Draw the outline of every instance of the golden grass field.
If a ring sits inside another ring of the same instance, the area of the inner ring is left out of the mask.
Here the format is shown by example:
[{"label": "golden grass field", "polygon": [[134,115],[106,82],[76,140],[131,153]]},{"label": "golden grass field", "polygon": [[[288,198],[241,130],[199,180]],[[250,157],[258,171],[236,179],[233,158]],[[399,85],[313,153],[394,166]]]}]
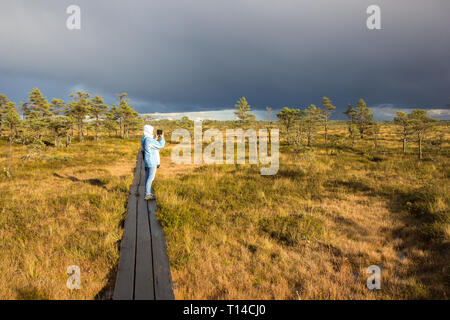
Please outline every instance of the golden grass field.
[{"label": "golden grass field", "polygon": [[[449,160],[450,134],[447,124],[437,126],[428,140],[443,133],[445,142],[439,151],[425,146],[425,161],[417,161],[415,141],[409,142],[407,155],[401,155],[401,143],[392,125],[383,126],[377,151],[370,140],[356,142],[353,149],[348,142],[345,124],[336,123],[329,128],[333,144],[327,156],[322,145],[323,137],[316,135],[312,148],[296,154],[282,139],[279,172],[274,176],[261,176],[256,165],[175,165],[170,159],[171,142],[161,153],[161,165],[154,184],[158,203],[157,214],[165,230],[176,299],[448,299],[450,294]],[[62,149],[46,147],[38,157],[22,160],[30,151],[21,146],[13,146],[12,158],[8,156],[8,144],[0,143],[0,167],[10,165],[11,176],[0,175],[0,299],[108,299],[113,284],[119,255],[117,244],[121,237],[127,197],[139,143],[138,137],[126,140],[105,138],[100,142],[77,143]],[[366,287],[366,268],[374,264],[382,267],[381,291],[371,292]],[[66,288],[68,265],[80,265],[82,289],[70,291]]]},{"label": "golden grass field", "polygon": [[[415,143],[410,143],[407,156],[401,154],[401,143],[395,135],[394,126],[383,128],[378,152],[366,151],[372,149],[372,142],[357,142],[353,151],[342,139],[327,157],[322,148],[315,148],[294,157],[290,149],[282,146],[279,173],[274,176],[260,176],[258,167],[249,165],[191,166],[182,167],[171,164],[168,150],[163,153],[162,166],[157,175],[155,187],[158,198],[158,215],[167,233],[168,251],[177,299],[425,299],[429,298],[448,299],[450,291],[449,162],[449,131],[445,126],[434,129],[435,136],[445,133],[446,143],[441,154],[422,162],[417,162]],[[378,292],[370,292],[366,287],[366,268],[373,264],[382,266],[382,289]],[[343,137],[346,133],[344,125],[337,125],[332,128],[332,134]],[[317,137],[318,145],[323,137]]]},{"label": "golden grass field", "polygon": [[[107,291],[111,280],[110,272],[114,273],[114,269],[119,257],[116,242],[121,239],[122,231],[120,224],[124,217],[129,186],[132,180],[137,151],[139,147],[134,140],[109,139],[106,142],[75,144],[66,149],[47,148],[40,152],[41,156],[26,161],[20,158],[31,153],[25,147],[13,146],[12,160],[7,158],[8,148],[3,142],[0,146],[1,153],[0,164],[2,170],[10,160],[11,169],[11,177],[7,178],[4,173],[0,179],[0,299],[92,299]],[[65,286],[69,275],[65,272],[70,265],[78,265],[81,270],[81,290],[70,290]]]}]

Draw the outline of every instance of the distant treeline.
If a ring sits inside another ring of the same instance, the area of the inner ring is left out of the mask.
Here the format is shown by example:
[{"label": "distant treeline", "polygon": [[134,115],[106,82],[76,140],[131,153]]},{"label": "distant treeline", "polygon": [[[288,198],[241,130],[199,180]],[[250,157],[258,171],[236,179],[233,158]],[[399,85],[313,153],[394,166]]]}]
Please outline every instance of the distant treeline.
[{"label": "distant treeline", "polygon": [[[331,115],[336,109],[329,98],[324,96],[319,107],[313,104],[303,109],[284,107],[277,115],[281,126],[285,131],[288,143],[294,145],[298,148],[305,144],[311,148],[312,138],[319,127],[323,127],[324,144],[326,152],[328,155],[329,139],[329,120]],[[421,161],[423,157],[423,142],[427,132],[431,130],[433,126],[438,120],[428,116],[426,110],[419,109],[415,109],[409,115],[402,111],[397,112],[393,122],[401,129],[398,131],[403,143],[403,152],[406,153],[406,147],[408,139],[412,136],[416,137],[418,145],[418,156]],[[347,124],[349,137],[353,148],[356,136],[362,139],[368,136],[372,138],[377,149],[380,133],[381,123],[373,120],[373,114],[363,99],[359,99],[356,106],[348,105],[347,109],[344,113],[348,119]],[[242,97],[235,106],[239,110],[235,113],[242,123],[254,120],[254,116],[249,113],[250,109],[246,99]],[[271,123],[271,118],[272,108],[266,107],[269,124]]]},{"label": "distant treeline", "polygon": [[76,129],[79,141],[83,141],[90,128],[94,131],[96,141],[102,128],[110,133],[124,138],[129,136],[130,131],[143,124],[137,112],[129,104],[129,100],[126,93],[118,94],[118,105],[107,106],[103,98],[98,95],[93,96],[81,90],[71,94],[72,100],[66,103],[63,99],[54,98],[51,102],[46,99],[38,88],[34,88],[29,94],[28,101],[20,103],[17,107],[15,102],[10,101],[6,95],[0,93],[0,137],[5,129],[8,134],[8,138],[10,142],[26,144],[42,143],[46,142],[45,138],[52,138],[55,146],[59,147],[64,140],[66,147],[70,144],[75,134]]},{"label": "distant treeline", "polygon": [[[70,145],[76,133],[79,141],[83,141],[85,137],[89,135],[89,130],[93,131],[93,136],[96,141],[102,131],[123,138],[129,137],[130,133],[141,128],[145,122],[155,120],[150,117],[141,117],[130,105],[126,93],[118,94],[118,105],[114,104],[110,107],[106,105],[103,98],[98,95],[92,96],[88,93],[81,90],[71,94],[71,101],[67,102],[61,99],[55,98],[51,101],[47,100],[38,88],[34,88],[29,94],[28,100],[17,105],[4,94],[0,94],[0,138],[6,132],[8,139],[10,143],[30,144],[48,144],[50,140],[57,147]],[[289,143],[298,147],[304,145],[311,147],[312,139],[319,127],[323,129],[324,146],[327,154],[329,146],[329,118],[336,108],[328,97],[323,97],[319,107],[313,104],[303,109],[285,107],[276,115]],[[407,141],[413,136],[418,143],[418,158],[422,159],[422,147],[426,134],[438,120],[428,116],[426,110],[416,109],[409,114],[399,111],[393,121],[399,128],[398,132],[403,144],[403,152],[406,152]],[[356,138],[371,137],[377,147],[381,123],[373,120],[373,115],[363,99],[360,99],[355,106],[349,105],[344,113],[348,118],[347,124],[348,132],[353,147]],[[247,127],[255,122],[255,115],[250,112],[251,108],[244,96],[235,105],[238,121],[231,121],[221,122],[233,126]],[[180,120],[171,121],[170,126],[192,127],[193,123],[188,117],[184,117]],[[267,107],[267,124],[270,128],[273,124],[271,118],[272,108]],[[219,122],[213,120],[205,120],[203,124]],[[168,121],[160,120],[161,125]]]}]

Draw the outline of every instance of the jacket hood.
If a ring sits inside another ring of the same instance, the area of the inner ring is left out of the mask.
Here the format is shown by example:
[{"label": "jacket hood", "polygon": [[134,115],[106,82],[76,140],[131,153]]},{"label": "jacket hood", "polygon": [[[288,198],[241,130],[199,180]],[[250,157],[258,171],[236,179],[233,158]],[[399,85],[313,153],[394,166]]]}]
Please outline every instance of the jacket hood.
[{"label": "jacket hood", "polygon": [[153,138],[153,133],[154,129],[153,126],[149,125],[145,125],[143,129],[143,133],[145,137]]}]

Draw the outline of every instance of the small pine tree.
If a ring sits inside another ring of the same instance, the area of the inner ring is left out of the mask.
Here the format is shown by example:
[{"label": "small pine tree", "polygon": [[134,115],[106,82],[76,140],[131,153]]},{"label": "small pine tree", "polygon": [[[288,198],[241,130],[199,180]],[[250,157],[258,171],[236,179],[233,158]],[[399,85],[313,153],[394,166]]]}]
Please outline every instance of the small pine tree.
[{"label": "small pine tree", "polygon": [[357,104],[356,107],[355,113],[355,117],[360,135],[361,139],[363,139],[365,134],[369,127],[371,123],[373,116],[373,115],[363,99],[360,99]]},{"label": "small pine tree", "polygon": [[95,139],[97,142],[98,138],[98,134],[99,130],[100,122],[104,118],[106,110],[108,110],[108,106],[104,103],[104,99],[97,95],[91,99],[91,106],[90,113],[95,119]]},{"label": "small pine tree", "polygon": [[36,119],[47,118],[51,116],[50,105],[46,98],[42,95],[41,91],[37,88],[33,88],[29,95],[28,103],[24,104],[24,108],[23,110],[24,114],[27,118]]},{"label": "small pine tree", "polygon": [[269,144],[271,144],[271,124],[272,126],[271,119],[271,115],[273,111],[271,107],[267,106],[266,109],[268,120],[268,125],[267,127]]},{"label": "small pine tree", "polygon": [[57,148],[61,145],[61,138],[65,136],[67,127],[66,120],[67,122],[66,116],[63,114],[67,111],[67,107],[62,99],[58,99],[54,98],[50,105],[50,112],[53,114],[49,122],[49,128],[52,132],[54,139],[54,143]]},{"label": "small pine tree", "polygon": [[381,130],[381,127],[379,123],[375,121],[371,121],[369,124],[368,129],[368,134],[370,134],[372,136],[374,144],[374,149],[377,150],[378,148],[378,141]]},{"label": "small pine tree", "polygon": [[323,97],[322,102],[323,107],[322,114],[324,122],[324,127],[325,131],[324,134],[325,144],[326,154],[328,154],[328,120],[332,113],[336,108],[332,103],[330,99],[326,97]]},{"label": "small pine tree", "polygon": [[342,113],[345,114],[347,116],[348,120],[347,122],[349,135],[351,139],[352,143],[352,148],[354,145],[354,141],[356,128],[355,127],[356,116],[356,112],[354,108],[353,108],[351,104],[348,104],[348,107],[346,111]]},{"label": "small pine tree", "polygon": [[72,116],[76,121],[78,128],[78,133],[79,141],[83,141],[84,137],[83,131],[84,127],[84,121],[86,117],[90,114],[91,106],[91,101],[89,100],[90,94],[86,93],[81,90],[77,91],[77,92],[70,95],[74,100],[69,103],[68,106],[69,107],[68,114]]},{"label": "small pine tree", "polygon": [[242,123],[246,123],[250,121],[256,117],[250,113],[251,108],[247,101],[245,97],[242,97],[237,103],[234,108],[237,108],[237,112],[236,110],[235,113],[238,118]]},{"label": "small pine tree", "polygon": [[321,110],[318,108],[313,104],[311,104],[305,111],[306,135],[307,133],[307,146],[311,148],[312,136],[316,129],[321,116]]},{"label": "small pine tree", "polygon": [[9,134],[9,143],[11,144],[14,138],[17,134],[18,128],[21,122],[21,119],[16,107],[15,103],[9,101],[3,105],[2,112],[2,121],[5,125],[6,128],[8,128]]},{"label": "small pine tree", "polygon": [[284,107],[277,115],[278,118],[286,130],[286,131],[289,136],[289,132],[294,123],[300,119],[301,115],[301,110],[299,109],[291,109],[287,107]]},{"label": "small pine tree", "polygon": [[411,124],[406,113],[401,111],[398,111],[396,117],[394,117],[394,123],[395,123],[400,126],[400,133],[402,137],[403,147],[403,153],[406,153],[407,144],[407,140],[409,133],[410,128],[410,124]]},{"label": "small pine tree", "polygon": [[28,101],[22,104],[21,107],[26,120],[27,129],[30,133],[32,140],[38,143],[42,143],[42,139],[48,127],[51,114],[50,109],[50,105],[46,98],[42,95],[41,91],[37,88],[33,88],[29,95]]},{"label": "small pine tree", "polygon": [[408,116],[409,121],[411,125],[412,130],[417,134],[418,146],[418,156],[419,160],[423,160],[423,141],[427,132],[433,127],[434,122],[438,121],[438,120],[428,116],[426,110],[414,109]]},{"label": "small pine tree", "polygon": [[0,138],[2,135],[2,126],[3,122],[2,119],[3,111],[3,107],[9,100],[5,94],[0,94]]},{"label": "small pine tree", "polygon": [[129,104],[129,99],[125,98],[128,95],[125,93],[119,96],[120,101],[119,112],[119,113],[122,130],[121,136],[122,138],[129,137],[129,132],[131,127],[135,124],[136,120],[138,117],[138,113],[134,110],[133,110]]},{"label": "small pine tree", "polygon": [[110,137],[112,132],[117,136],[118,136],[117,127],[117,121],[119,118],[119,111],[116,105],[112,105],[111,107],[106,113],[105,128],[109,131]]}]

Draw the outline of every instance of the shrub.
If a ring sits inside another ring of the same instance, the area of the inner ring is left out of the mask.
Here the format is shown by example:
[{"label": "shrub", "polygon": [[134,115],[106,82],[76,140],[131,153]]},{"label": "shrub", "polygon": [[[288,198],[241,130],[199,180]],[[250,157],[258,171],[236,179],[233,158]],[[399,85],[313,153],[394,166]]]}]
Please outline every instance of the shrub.
[{"label": "shrub", "polygon": [[267,233],[273,238],[281,242],[291,246],[300,244],[304,240],[316,240],[323,237],[324,233],[324,229],[323,222],[316,217],[296,214],[293,214],[288,216],[267,218],[260,220],[260,226],[263,231]]}]

